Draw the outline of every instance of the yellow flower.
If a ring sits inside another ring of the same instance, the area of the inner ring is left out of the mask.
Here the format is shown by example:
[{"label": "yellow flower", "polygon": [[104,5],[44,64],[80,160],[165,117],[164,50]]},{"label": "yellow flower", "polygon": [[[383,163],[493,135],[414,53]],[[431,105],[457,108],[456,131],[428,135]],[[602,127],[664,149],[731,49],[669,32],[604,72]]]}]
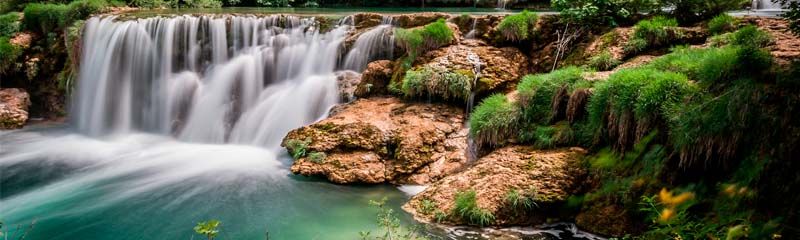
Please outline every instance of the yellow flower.
[{"label": "yellow flower", "polygon": [[668,222],[675,216],[675,212],[673,209],[669,208],[664,208],[666,209],[663,209],[659,217],[659,222],[663,223],[667,223]]},{"label": "yellow flower", "polygon": [[659,198],[662,203],[671,207],[674,207],[694,198],[694,194],[690,192],[685,192],[680,194],[676,196],[665,188],[662,188],[661,192],[659,194]]},{"label": "yellow flower", "polygon": [[736,184],[728,184],[723,190],[724,193],[730,197],[734,197],[736,194]]}]

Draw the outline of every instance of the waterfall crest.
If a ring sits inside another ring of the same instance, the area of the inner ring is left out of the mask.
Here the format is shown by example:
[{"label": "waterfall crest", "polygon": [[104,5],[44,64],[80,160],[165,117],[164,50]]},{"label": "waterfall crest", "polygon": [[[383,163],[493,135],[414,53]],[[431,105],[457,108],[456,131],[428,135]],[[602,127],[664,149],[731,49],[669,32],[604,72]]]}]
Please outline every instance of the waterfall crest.
[{"label": "waterfall crest", "polygon": [[[329,32],[321,33],[316,29],[313,19],[279,15],[265,17],[245,16],[197,16],[159,17],[123,21],[110,17],[94,17],[86,22],[82,58],[76,97],[72,104],[71,118],[81,133],[93,136],[140,131],[173,136],[184,141],[210,143],[233,143],[277,147],[286,132],[319,119],[337,102],[336,78],[334,74],[345,38],[352,26],[343,23]],[[369,36],[378,39],[361,45],[347,54],[349,61],[344,68],[362,70],[370,56],[377,53],[376,48],[385,48],[384,40],[377,36]],[[383,36],[388,27],[382,26],[372,31]]]}]

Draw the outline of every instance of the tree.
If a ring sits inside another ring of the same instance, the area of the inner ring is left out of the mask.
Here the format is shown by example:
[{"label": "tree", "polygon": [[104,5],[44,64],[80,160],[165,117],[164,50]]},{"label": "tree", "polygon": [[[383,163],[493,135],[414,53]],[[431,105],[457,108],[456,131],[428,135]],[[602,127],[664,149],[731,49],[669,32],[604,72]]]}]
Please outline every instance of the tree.
[{"label": "tree", "polygon": [[659,0],[661,9],[672,9],[671,14],[678,20],[681,25],[686,25],[713,18],[724,12],[731,10],[741,9],[749,3],[749,0]]},{"label": "tree", "polygon": [[790,24],[790,28],[795,35],[800,35],[800,1],[786,0],[771,0],[775,3],[779,3],[784,6],[789,10],[782,15],[782,16],[788,20]]}]

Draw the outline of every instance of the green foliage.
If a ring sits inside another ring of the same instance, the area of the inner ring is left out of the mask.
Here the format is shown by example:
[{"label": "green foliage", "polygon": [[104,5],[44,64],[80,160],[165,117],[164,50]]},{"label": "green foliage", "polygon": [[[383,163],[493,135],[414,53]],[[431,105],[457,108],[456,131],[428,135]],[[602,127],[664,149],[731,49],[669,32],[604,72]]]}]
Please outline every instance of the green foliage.
[{"label": "green foliage", "polygon": [[41,33],[45,33],[54,32],[63,28],[67,22],[67,14],[69,9],[67,5],[59,4],[46,4],[34,3],[26,6],[24,10],[24,23],[25,29]]},{"label": "green foliage", "polygon": [[397,44],[407,52],[409,56],[412,56],[412,59],[428,50],[437,48],[447,44],[453,41],[453,31],[447,25],[446,21],[444,19],[440,19],[435,22],[428,24],[421,28],[413,29],[405,29],[399,28],[395,29],[394,34]]},{"label": "green foliage", "polygon": [[578,67],[566,67],[546,74],[530,75],[524,77],[517,87],[520,106],[522,107],[525,120],[529,123],[542,124],[549,123],[554,118],[553,105],[553,101],[554,97],[561,88],[565,88],[566,93],[570,93],[579,86],[585,86],[589,83],[583,77],[584,70]]},{"label": "green foliage", "polygon": [[359,233],[362,240],[372,239],[381,240],[421,240],[427,238],[420,236],[419,225],[411,228],[403,228],[398,218],[395,214],[393,209],[386,207],[387,198],[385,197],[379,201],[370,200],[370,205],[374,206],[378,208],[378,212],[376,216],[376,221],[379,227],[383,228],[383,234],[371,238],[371,232],[367,231],[363,231]]},{"label": "green foliage", "polygon": [[515,188],[509,190],[505,195],[504,199],[505,199],[506,204],[514,210],[521,210],[526,211],[534,209],[537,205],[534,200],[534,193],[521,192]]},{"label": "green foliage", "polygon": [[773,42],[772,36],[768,33],[759,29],[753,25],[749,25],[737,31],[733,34],[731,44],[737,45],[745,47],[749,47],[762,48],[767,46]]},{"label": "green foliage", "polygon": [[294,159],[298,159],[303,157],[306,156],[307,152],[307,148],[310,143],[311,143],[310,139],[305,140],[289,139],[286,143],[285,147],[286,147],[290,154]]},{"label": "green foliage", "polygon": [[16,12],[11,12],[1,15],[0,16],[0,37],[11,37],[20,30],[20,14]]},{"label": "green foliage", "polygon": [[787,11],[782,14],[783,17],[788,20],[790,24],[790,28],[795,35],[800,35],[800,2],[796,1],[788,0],[772,0],[773,2],[780,3],[786,7]]},{"label": "green foliage", "polygon": [[621,62],[612,55],[610,51],[606,50],[597,55],[590,58],[588,65],[594,69],[598,71],[607,71],[611,70],[620,64]]},{"label": "green foliage", "polygon": [[434,213],[435,210],[437,210],[437,203],[429,199],[423,199],[421,202],[421,204],[417,210],[419,211],[419,213],[427,215],[433,213]]},{"label": "green foliage", "polygon": [[411,70],[407,71],[402,82],[401,91],[407,97],[417,97],[432,96],[439,97],[445,100],[460,100],[466,102],[469,98],[472,91],[473,78],[471,71],[450,71],[441,67],[434,67],[426,65],[416,70]]},{"label": "green foliage", "polygon": [[501,94],[495,94],[483,100],[470,116],[470,134],[478,146],[498,146],[503,144],[516,134],[520,114],[518,109],[513,103],[509,102],[506,96]]},{"label": "green foliage", "polygon": [[65,24],[71,23],[80,20],[84,20],[88,18],[93,14],[99,13],[105,9],[109,4],[104,0],[77,0],[67,5],[68,9],[66,15],[66,20]]},{"label": "green foliage", "polygon": [[634,27],[634,31],[632,39],[628,44],[631,46],[625,46],[625,50],[631,53],[639,52],[648,48],[661,46],[669,44],[671,40],[675,39],[675,35],[681,34],[674,28],[678,26],[677,19],[660,16],[656,16],[651,19],[639,21]]},{"label": "green foliage", "polygon": [[505,17],[497,27],[498,31],[500,31],[507,40],[514,41],[520,41],[529,39],[530,35],[534,28],[539,15],[524,10],[523,12]]},{"label": "green foliage", "polygon": [[477,205],[476,192],[473,190],[468,190],[470,191],[457,192],[455,196],[455,202],[452,215],[457,216],[464,220],[470,224],[481,226],[486,226],[492,223],[495,219],[494,215],[490,212],[481,208]]},{"label": "green foliage", "polygon": [[327,156],[324,152],[312,152],[308,154],[308,159],[312,162],[319,164],[324,163]]},{"label": "green foliage", "polygon": [[16,67],[17,61],[16,61],[19,57],[21,55],[21,51],[18,47],[11,44],[9,38],[5,37],[0,37],[0,74],[9,72]]},{"label": "green foliage", "polygon": [[680,48],[676,48],[673,52],[655,60],[647,66],[664,71],[679,72],[685,74],[691,79],[696,80],[706,86],[716,86],[721,83],[728,83],[738,78],[757,75],[768,69],[772,63],[772,59],[768,52],[762,49],[736,45],[719,48],[698,49]]},{"label": "green foliage", "polygon": [[566,21],[576,23],[592,25],[600,25],[607,24],[616,25],[621,21],[627,21],[633,14],[650,11],[657,7],[656,1],[648,0],[554,0],[550,2],[554,10],[559,11]]},{"label": "green foliage", "polygon": [[708,22],[708,28],[710,33],[716,35],[732,31],[736,29],[737,20],[732,16],[724,13],[715,17]]},{"label": "green foliage", "polygon": [[219,220],[210,220],[208,221],[200,222],[193,228],[196,233],[205,236],[208,240],[212,240],[218,235],[219,231],[219,227],[221,223]]},{"label": "green foliage", "polygon": [[672,15],[682,24],[686,25],[713,18],[727,11],[742,9],[751,2],[748,0],[659,0],[662,7],[672,7]]}]

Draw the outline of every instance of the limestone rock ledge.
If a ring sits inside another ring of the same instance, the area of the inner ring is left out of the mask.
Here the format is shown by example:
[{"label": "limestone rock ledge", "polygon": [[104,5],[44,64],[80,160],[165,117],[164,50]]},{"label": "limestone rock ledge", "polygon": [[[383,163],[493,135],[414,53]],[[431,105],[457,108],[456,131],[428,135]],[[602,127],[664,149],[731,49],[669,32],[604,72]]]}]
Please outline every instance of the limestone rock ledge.
[{"label": "limestone rock ledge", "polygon": [[[497,150],[478,160],[475,165],[466,170],[446,177],[432,185],[405,204],[402,208],[419,220],[428,222],[437,221],[447,224],[463,225],[471,223],[454,213],[455,197],[458,192],[475,191],[477,207],[494,215],[494,220],[490,225],[501,226],[531,224],[541,224],[549,217],[557,215],[557,206],[565,202],[568,197],[579,191],[586,173],[581,163],[586,151],[580,148],[548,150],[538,150],[525,146],[509,146]],[[507,196],[514,189],[522,195],[526,195],[536,203],[534,209],[524,209],[509,203]]]},{"label": "limestone rock ledge", "polygon": [[[309,176],[323,176],[333,182],[342,184],[353,183],[379,183],[388,182],[398,184],[426,184],[441,178],[459,169],[466,161],[466,145],[467,131],[464,127],[463,109],[442,104],[408,103],[389,97],[357,99],[356,101],[333,108],[330,117],[314,124],[291,131],[284,139],[282,145],[290,151],[303,150],[306,154],[295,161],[291,169],[293,173]],[[300,147],[290,142],[301,142]]]},{"label": "limestone rock ledge", "polygon": [[14,88],[9,88],[7,89],[0,89],[0,130],[15,129],[22,128],[28,120],[28,108],[31,104],[29,94],[22,89]]}]

